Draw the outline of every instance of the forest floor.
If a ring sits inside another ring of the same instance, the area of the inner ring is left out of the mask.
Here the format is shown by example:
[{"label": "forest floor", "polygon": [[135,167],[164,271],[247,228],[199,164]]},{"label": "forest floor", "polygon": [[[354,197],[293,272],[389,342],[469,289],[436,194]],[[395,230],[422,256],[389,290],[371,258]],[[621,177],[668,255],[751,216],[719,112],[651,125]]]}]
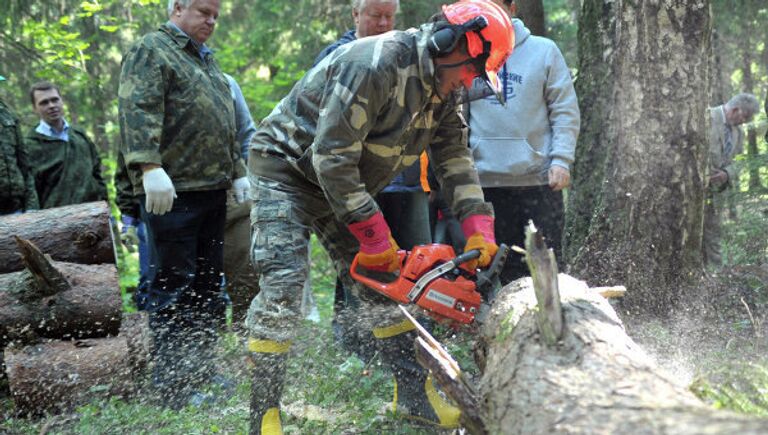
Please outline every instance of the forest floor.
[{"label": "forest floor", "polygon": [[[765,270],[738,271],[736,276],[715,277],[718,281],[740,286],[739,291],[709,302],[717,310],[682,309],[666,321],[627,315],[618,304],[616,308],[626,325],[629,335],[639,343],[675,378],[689,384],[696,394],[716,407],[762,416],[768,416],[768,363],[765,359],[768,332],[756,312],[766,305],[759,297],[768,280],[760,276]],[[392,378],[382,369],[378,357],[367,365],[336,347],[330,324],[334,277],[323,253],[313,252],[313,288],[319,312],[319,321],[306,321],[304,329],[292,350],[282,403],[284,431],[288,434],[357,434],[361,433],[414,434],[431,434],[450,433],[393,416],[388,410],[392,397]],[[64,414],[50,415],[32,419],[15,416],[10,398],[0,398],[0,434],[247,434],[250,374],[240,335],[230,331],[221,342],[221,371],[239,383],[232,397],[211,406],[171,411],[154,405],[151,397],[141,396],[126,400],[116,398],[91,403]],[[445,343],[467,372],[477,373],[470,355],[471,337],[438,331],[438,338]]]}]

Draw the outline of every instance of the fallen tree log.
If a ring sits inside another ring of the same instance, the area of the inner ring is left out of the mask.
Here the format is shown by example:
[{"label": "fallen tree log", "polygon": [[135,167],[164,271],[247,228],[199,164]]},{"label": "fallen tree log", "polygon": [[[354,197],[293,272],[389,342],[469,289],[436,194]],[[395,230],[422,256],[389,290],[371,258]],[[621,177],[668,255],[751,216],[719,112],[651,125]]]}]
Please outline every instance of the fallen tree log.
[{"label": "fallen tree log", "polygon": [[87,265],[51,261],[30,242],[18,239],[17,243],[27,270],[0,275],[0,349],[12,341],[24,344],[34,341],[37,337],[56,338],[72,338],[103,337],[117,334],[120,324],[122,304],[115,264]]},{"label": "fallen tree log", "polygon": [[114,251],[109,221],[109,208],[106,202],[101,201],[35,211],[13,215],[0,216],[0,273],[6,273],[20,270],[24,268],[15,243],[14,236],[31,241],[54,260],[85,264],[115,263]]},{"label": "fallen tree log", "polygon": [[[469,411],[479,410],[481,424],[476,420],[468,421],[467,428],[474,434],[578,433],[728,433],[755,434],[768,432],[768,420],[747,417],[716,410],[697,399],[682,382],[665,373],[626,333],[622,323],[610,304],[601,294],[622,293],[613,289],[591,289],[583,282],[564,274],[552,277],[523,278],[508,285],[499,293],[480,331],[477,360],[483,374],[476,388],[477,403]],[[443,367],[448,364],[438,356],[432,358],[422,357],[422,364],[431,370],[445,372],[436,377],[449,395],[455,386],[445,385],[455,382]],[[532,245],[526,244],[527,255],[541,259],[549,256],[536,251],[546,248],[534,236]],[[534,283],[555,283],[554,289],[534,289]],[[420,339],[416,349],[424,356],[428,351]],[[559,292],[559,303],[553,303],[552,296]],[[531,270],[554,270],[545,265]],[[557,321],[562,323],[558,336]],[[541,322],[551,322],[542,328]]]},{"label": "fallen tree log", "polygon": [[145,313],[135,313],[125,317],[119,336],[115,337],[43,343],[20,348],[12,347],[6,348],[4,354],[9,387],[19,415],[36,415],[66,411],[99,398],[119,397],[126,398],[134,395],[141,390],[146,373],[150,342]]}]

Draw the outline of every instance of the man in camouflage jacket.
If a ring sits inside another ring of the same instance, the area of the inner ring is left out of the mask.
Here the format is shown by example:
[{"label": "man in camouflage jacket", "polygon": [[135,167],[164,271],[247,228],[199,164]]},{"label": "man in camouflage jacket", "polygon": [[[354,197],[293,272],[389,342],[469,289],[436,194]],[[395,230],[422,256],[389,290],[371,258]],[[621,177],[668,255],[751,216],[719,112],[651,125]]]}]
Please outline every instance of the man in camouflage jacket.
[{"label": "man in camouflage jacket", "polygon": [[[399,266],[396,244],[373,197],[406,167],[417,161],[427,145],[430,159],[449,203],[463,224],[470,240],[465,249],[481,249],[481,264],[487,264],[497,248],[493,239],[492,206],[484,201],[466,139],[466,126],[451,95],[483,72],[470,68],[465,36],[448,51],[434,53],[427,47],[436,31],[450,26],[442,14],[433,22],[416,29],[363,38],[337,48],[304,76],[261,124],[252,142],[248,164],[252,198],[252,260],[260,277],[260,292],[252,302],[246,321],[249,333],[248,349],[255,368],[251,396],[251,433],[279,433],[279,406],[287,353],[299,327],[302,287],[309,270],[306,253],[310,232],[315,232],[332,259],[344,286],[352,290],[359,301],[357,324],[375,336],[379,355],[395,376],[395,411],[448,428],[457,425],[459,410],[438,398],[431,379],[416,361],[413,350],[414,326],[402,316],[394,302],[352,280],[348,269],[355,255],[367,270],[394,272]],[[502,11],[495,16],[511,34],[511,23]],[[511,49],[510,34],[502,36]],[[498,40],[491,40],[492,50]]]},{"label": "man in camouflage jacket", "polygon": [[[23,140],[19,121],[17,117],[4,102],[0,99],[0,215],[24,211],[39,208],[38,198],[34,186],[34,180],[28,162],[28,157]],[[6,81],[4,77],[0,75],[0,82]]]},{"label": "man in camouflage jacket", "polygon": [[40,118],[39,124],[27,133],[26,142],[30,163],[35,175],[35,185],[42,209],[107,199],[106,186],[101,174],[101,159],[97,147],[81,128],[68,124],[63,115],[64,104],[59,90],[54,84],[47,82],[38,82],[30,89],[30,97],[33,108]]},{"label": "man in camouflage jacket", "polygon": [[205,43],[214,30],[220,7],[220,0],[175,0],[169,6],[169,21],[134,44],[123,58],[119,90],[119,114],[122,142],[121,149],[133,187],[141,205],[141,219],[147,226],[150,260],[146,298],[139,304],[150,312],[150,326],[155,343],[153,381],[162,403],[175,408],[207,399],[199,391],[201,386],[211,380],[214,370],[213,352],[219,327],[224,323],[226,302],[221,286],[223,263],[223,234],[225,221],[227,188],[233,187],[238,200],[242,202],[247,194],[246,170],[235,136],[235,120],[233,103],[228,83]]}]

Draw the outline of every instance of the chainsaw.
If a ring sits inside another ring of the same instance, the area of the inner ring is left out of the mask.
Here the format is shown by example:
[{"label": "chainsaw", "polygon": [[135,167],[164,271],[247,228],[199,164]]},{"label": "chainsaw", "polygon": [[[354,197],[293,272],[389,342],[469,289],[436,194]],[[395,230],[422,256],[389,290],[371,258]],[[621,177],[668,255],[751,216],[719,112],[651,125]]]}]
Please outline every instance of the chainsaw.
[{"label": "chainsaw", "polygon": [[437,321],[455,326],[472,324],[485,306],[489,305],[500,285],[499,276],[509,253],[508,245],[501,244],[489,267],[481,270],[472,270],[465,263],[480,257],[480,250],[471,250],[457,256],[452,246],[441,244],[417,245],[410,251],[398,251],[401,268],[398,276],[393,282],[381,282],[373,278],[358,273],[358,256],[354,258],[350,270],[353,279],[401,304],[414,304],[424,310]]}]

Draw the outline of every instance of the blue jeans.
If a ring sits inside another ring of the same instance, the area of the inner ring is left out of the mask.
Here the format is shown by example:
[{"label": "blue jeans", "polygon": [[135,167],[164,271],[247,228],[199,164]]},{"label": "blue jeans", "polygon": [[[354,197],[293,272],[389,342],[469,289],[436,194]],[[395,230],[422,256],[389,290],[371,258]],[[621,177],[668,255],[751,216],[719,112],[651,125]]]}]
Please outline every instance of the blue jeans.
[{"label": "blue jeans", "polygon": [[149,249],[147,239],[147,232],[145,223],[140,219],[136,227],[137,231],[138,243],[139,269],[139,280],[137,289],[134,295],[134,299],[136,303],[146,297],[146,292],[148,284],[149,260]]}]

